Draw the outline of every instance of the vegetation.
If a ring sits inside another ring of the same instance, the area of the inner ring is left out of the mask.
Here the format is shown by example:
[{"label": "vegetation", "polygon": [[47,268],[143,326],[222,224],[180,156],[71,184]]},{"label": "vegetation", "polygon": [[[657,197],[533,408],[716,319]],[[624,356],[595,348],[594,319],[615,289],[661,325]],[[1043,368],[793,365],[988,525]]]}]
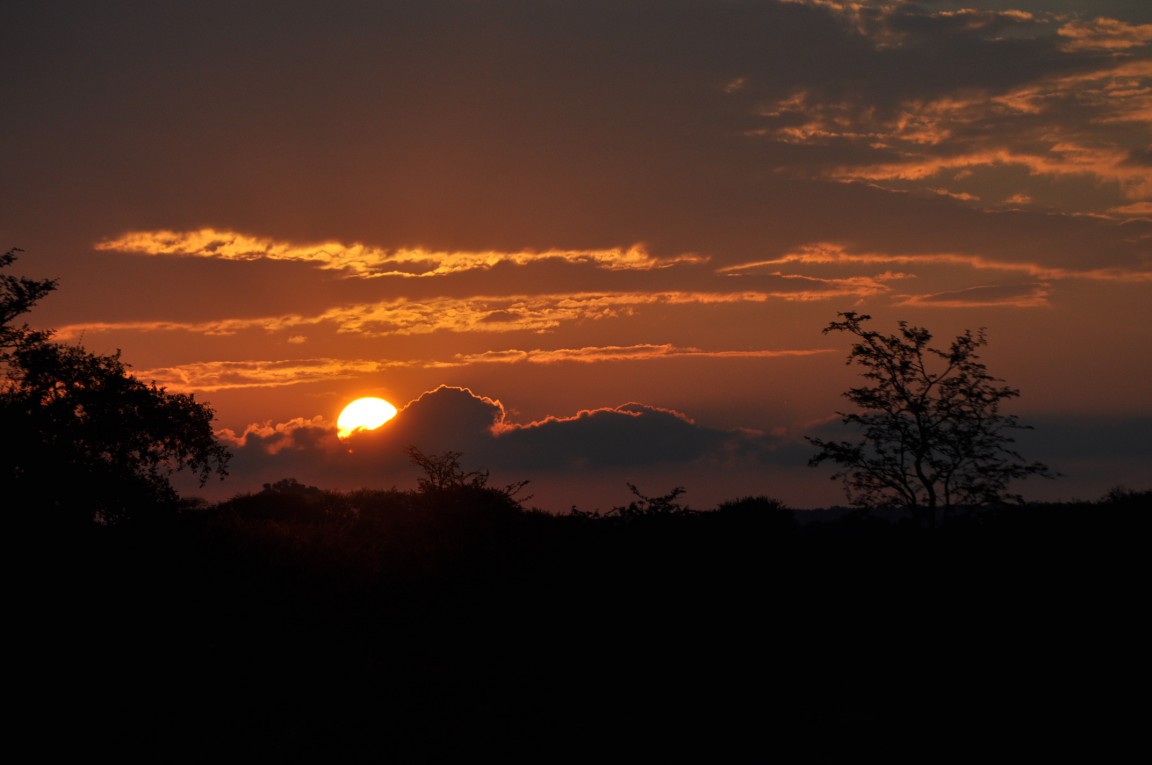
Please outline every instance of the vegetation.
[{"label": "vegetation", "polygon": [[864,327],[870,316],[846,311],[823,332],[846,332],[856,338],[847,362],[863,367],[867,385],[849,389],[844,395],[860,410],[841,414],[843,423],[860,428],[863,436],[856,442],[808,438],[819,450],[810,463],[833,462],[842,468],[832,477],[842,479],[851,504],[867,507],[897,506],[905,508],[931,526],[936,524],[938,508],[948,515],[955,507],[995,505],[1017,497],[1007,492],[1010,481],[1034,475],[1052,476],[1043,463],[1025,461],[1011,446],[1010,430],[1023,428],[1015,416],[1001,413],[1001,405],[1020,393],[989,374],[976,351],[987,342],[985,332],[965,332],[944,349],[929,346],[933,336],[925,329],[900,322],[898,334],[886,335]]},{"label": "vegetation", "polygon": [[[228,456],[209,437],[210,409],[131,378],[117,356],[95,356],[14,322],[55,284],[6,277],[0,282],[3,454],[0,479],[6,501],[55,516],[70,510],[105,520],[154,516],[157,522],[93,524],[84,536],[37,527],[15,537],[17,583],[10,609],[16,664],[9,692],[29,714],[13,722],[43,740],[63,733],[120,756],[234,756],[276,761],[460,761],[494,754],[504,761],[623,758],[816,763],[977,761],[1020,740],[1034,756],[1048,734],[1061,755],[1073,749],[1065,731],[1090,730],[1094,714],[1117,727],[1123,710],[1091,679],[1124,676],[1140,643],[1143,549],[1152,492],[1117,488],[1097,502],[1010,505],[999,502],[1008,469],[988,478],[928,450],[921,466],[944,473],[911,491],[919,505],[988,501],[938,528],[850,508],[799,512],[768,496],[747,496],[701,510],[682,503],[683,486],[653,497],[628,484],[635,499],[604,512],[544,513],[526,506],[522,482],[493,487],[486,471],[465,471],[459,452],[408,451],[421,473],[414,489],[331,491],[285,478],[219,503],[173,501],[166,470],[190,467],[203,478],[223,472]],[[904,326],[896,338],[861,333],[861,358],[881,391],[850,393],[862,405],[889,396],[892,407],[853,419],[886,445],[907,419],[960,452],[1004,457],[1003,429],[1015,427],[995,406],[1016,394],[988,377],[972,352],[984,338],[964,336],[943,356],[927,348],[927,332]],[[919,379],[932,382],[915,409],[884,422]],[[926,417],[980,412],[988,417],[963,429]],[[917,377],[926,354],[952,364],[953,373]],[[1094,644],[1068,625],[1089,625],[1101,638]],[[855,331],[866,317],[844,314],[843,330]]]},{"label": "vegetation", "polygon": [[[86,708],[81,719],[101,732],[148,730],[150,737],[119,740],[118,751],[136,751],[161,730],[177,731],[166,746],[207,753],[241,745],[276,759],[389,757],[411,762],[456,760],[484,750],[524,762],[556,747],[585,758],[619,746],[662,757],[676,753],[730,760],[751,752],[792,762],[847,763],[882,755],[885,762],[968,762],[1028,725],[1085,730],[1084,699],[1091,699],[1092,714],[1112,714],[1106,695],[1075,684],[1085,637],[1063,629],[1067,622],[1090,622],[1109,648],[1091,672],[1118,673],[1138,616],[1139,570],[1152,492],[1115,491],[1099,502],[989,508],[935,529],[852,511],[792,511],[768,497],[747,497],[705,511],[666,506],[667,511],[546,514],[499,501],[488,488],[328,491],[285,479],[219,504],[188,507],[167,525],[105,527],[94,545],[40,548],[23,570],[50,570],[62,583],[47,588],[51,612],[34,623],[60,640],[83,638],[86,651],[57,651],[55,637],[24,651],[24,657],[48,654],[63,687],[79,678],[95,687],[123,687],[160,671],[164,688],[139,696],[142,705]],[[1060,685],[1051,685],[1049,651],[1062,655]],[[995,690],[1006,677],[1019,684],[1010,695]],[[637,508],[663,504],[638,497]]]},{"label": "vegetation", "polygon": [[490,474],[487,470],[465,471],[460,464],[461,452],[448,451],[438,455],[427,455],[415,446],[409,446],[408,451],[410,461],[424,472],[424,476],[418,479],[419,490],[425,494],[438,495],[452,492],[467,491],[479,493],[492,492],[510,502],[518,505],[529,500],[530,496],[519,498],[517,496],[529,482],[527,480],[516,482],[499,489],[488,485]]},{"label": "vegetation", "polygon": [[[213,473],[224,477],[230,454],[216,439],[212,427],[213,411],[190,395],[173,394],[132,377],[118,353],[108,356],[93,354],[80,347],[51,342],[51,332],[35,331],[14,322],[57,286],[54,280],[33,280],[0,273],[0,432],[4,433],[0,466],[0,488],[7,497],[19,497],[24,516],[38,521],[115,523],[160,508],[171,508],[179,500],[168,479],[175,470],[190,469],[204,484]],[[11,266],[19,250],[11,250],[0,257],[0,268]]]}]

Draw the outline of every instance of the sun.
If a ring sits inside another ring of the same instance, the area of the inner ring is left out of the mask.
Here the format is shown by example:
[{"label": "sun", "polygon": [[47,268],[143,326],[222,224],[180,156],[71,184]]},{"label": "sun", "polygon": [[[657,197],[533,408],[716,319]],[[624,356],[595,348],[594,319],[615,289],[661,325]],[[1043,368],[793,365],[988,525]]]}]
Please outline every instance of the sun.
[{"label": "sun", "polygon": [[373,397],[364,397],[349,403],[342,411],[337,420],[338,436],[345,439],[357,430],[374,430],[393,418],[397,413],[397,408],[384,399]]}]

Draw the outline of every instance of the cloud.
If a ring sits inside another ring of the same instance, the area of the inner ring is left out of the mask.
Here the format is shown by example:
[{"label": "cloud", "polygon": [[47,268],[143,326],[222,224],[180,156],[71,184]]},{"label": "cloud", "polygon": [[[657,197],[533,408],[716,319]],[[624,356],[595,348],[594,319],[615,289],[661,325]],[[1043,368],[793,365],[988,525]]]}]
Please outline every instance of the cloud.
[{"label": "cloud", "polygon": [[[789,166],[798,178],[818,173],[831,180],[867,184],[892,191],[911,190],[946,193],[985,207],[997,206],[997,200],[1028,195],[1041,208],[1103,213],[1120,201],[1140,201],[1152,195],[1152,183],[1146,171],[1125,161],[1145,145],[1152,116],[1152,62],[1148,59],[1152,25],[1134,25],[1113,19],[1080,20],[1051,14],[964,9],[933,12],[915,3],[875,5],[818,1],[809,3],[831,12],[874,46],[869,52],[851,48],[839,60],[842,79],[797,76],[782,94],[765,90],[753,110],[760,122],[744,131],[747,136],[810,149],[789,155]],[[1021,188],[1003,193],[1009,178]],[[1062,187],[1076,183],[1076,194]]]},{"label": "cloud", "polygon": [[[868,141],[872,144],[859,152],[853,162],[826,169],[827,178],[848,182],[865,182],[892,190],[915,189],[946,194],[958,200],[989,205],[1002,178],[1017,169],[1025,174],[1012,177],[1031,191],[1012,194],[1005,201],[1011,203],[1023,198],[1053,199],[1042,189],[1051,182],[1087,179],[1094,183],[1112,185],[1116,190],[1108,199],[1140,199],[1152,194],[1152,184],[1145,169],[1129,164],[1132,148],[1125,143],[1099,138],[1076,128],[1063,118],[1055,119],[1041,132],[1034,124],[1014,135],[990,123],[996,122],[993,108],[982,105],[977,113],[928,116],[924,107],[918,107],[919,115],[902,114],[890,124],[852,127],[852,117],[824,117],[841,125],[833,129],[819,121],[782,129],[775,134],[779,141],[806,143],[818,141]],[[1135,111],[1145,109],[1144,93],[1126,116],[1096,117],[1100,120],[1135,122]],[[965,137],[951,133],[966,123],[971,127]],[[1098,205],[1088,208],[1059,204],[1069,210],[1098,210]],[[884,156],[884,162],[867,162],[867,156]],[[1021,122],[1034,122],[1033,118],[1021,114]],[[975,135],[992,129],[996,135]]]},{"label": "cloud", "polygon": [[654,258],[640,244],[628,248],[502,252],[440,252],[417,248],[387,250],[358,243],[348,244],[332,241],[307,244],[290,243],[231,231],[204,228],[196,231],[177,231],[161,230],[129,232],[94,245],[97,250],[140,254],[207,258],[238,261],[269,260],[304,262],[325,270],[341,271],[346,275],[364,278],[385,276],[414,277],[441,276],[457,272],[490,269],[501,263],[525,264],[552,260],[585,264],[609,270],[649,270],[687,262],[704,262],[704,258],[691,254],[683,254],[670,258]]},{"label": "cloud", "polygon": [[461,388],[443,386],[404,405],[393,419],[376,431],[356,431],[347,439],[338,438],[336,424],[322,417],[250,425],[239,433],[226,429],[218,433],[233,452],[229,482],[236,493],[287,477],[333,489],[350,489],[362,487],[388,488],[399,483],[409,474],[407,448],[413,445],[430,454],[454,451],[466,452],[473,459],[492,455],[494,425],[503,421],[504,411],[501,403]]},{"label": "cloud", "polygon": [[290,386],[332,381],[336,379],[355,379],[388,369],[407,368],[455,368],[473,365],[643,362],[682,358],[774,358],[807,356],[831,352],[824,348],[715,350],[680,347],[669,344],[640,344],[629,346],[587,346],[579,348],[535,349],[502,349],[470,354],[456,354],[448,358],[382,359],[378,360],[325,358],[262,361],[258,360],[202,362],[145,369],[134,373],[138,378],[154,382],[174,392],[197,392]]},{"label": "cloud", "polygon": [[1059,28],[1058,34],[1067,40],[1062,47],[1069,51],[1120,51],[1152,44],[1152,24],[1133,25],[1112,18],[1097,18],[1090,21],[1072,21]]},{"label": "cloud", "polygon": [[1108,268],[1072,269],[1052,267],[1033,262],[1014,262],[995,260],[983,256],[954,253],[919,253],[913,254],[849,253],[840,243],[818,242],[801,246],[795,251],[775,258],[723,267],[720,271],[736,275],[759,272],[766,269],[776,271],[782,266],[818,267],[837,265],[867,266],[874,265],[929,266],[938,265],[953,266],[978,271],[998,271],[1021,274],[1047,280],[1078,280],[1119,282],[1152,281],[1152,271],[1145,271],[1138,268]]},{"label": "cloud", "polygon": [[780,437],[755,431],[724,431],[703,426],[679,411],[635,402],[514,424],[500,401],[460,387],[440,386],[405,404],[390,422],[375,431],[357,432],[347,439],[337,439],[335,425],[319,417],[276,424],[253,424],[240,433],[226,431],[221,434],[234,451],[230,485],[252,487],[288,477],[330,488],[384,487],[414,483],[407,455],[409,445],[431,455],[451,451],[462,452],[462,464],[471,469],[487,468],[509,475],[589,471],[681,465],[706,472],[764,466],[783,445]]},{"label": "cloud", "polygon": [[984,308],[994,306],[1007,306],[1019,308],[1048,307],[1049,285],[1037,283],[1018,285],[983,285],[929,294],[900,296],[898,304],[905,306],[945,308]]},{"label": "cloud", "polygon": [[504,427],[507,414],[503,405],[499,400],[476,394],[466,388],[443,385],[425,393],[402,407],[389,427],[354,435],[348,441],[353,451],[371,454],[383,446],[402,447],[416,445],[426,452],[454,450],[472,453],[479,451],[490,453],[499,428]]},{"label": "cloud", "polygon": [[528,468],[566,469],[617,466],[648,466],[655,463],[692,461],[718,449],[723,441],[724,433],[699,426],[681,412],[630,402],[618,407],[582,411],[571,417],[552,417],[525,425],[506,425],[500,429],[500,446],[506,450],[504,460]]},{"label": "cloud", "polygon": [[[474,383],[506,376],[518,390],[534,389],[531,410],[560,412],[628,400],[662,403],[644,390],[676,391],[677,406],[702,394],[725,421],[752,424],[767,409],[819,410],[817,355],[802,374],[712,386],[716,371],[775,364],[694,364],[683,360],[809,352],[824,313],[860,304],[884,314],[903,306],[1035,306],[1066,301],[1048,328],[1096,355],[1099,378],[1134,380],[1140,321],[1111,333],[1109,308],[1131,315],[1152,269],[1148,129],[1152,122],[1152,73],[1146,23],[1069,16],[1063,9],[1121,6],[1071,0],[1055,15],[1038,0],[1015,3],[708,0],[666,3],[452,3],[299,4],[272,25],[258,4],[176,16],[113,9],[61,15],[29,3],[13,75],[0,81],[10,103],[34,103],[0,125],[5,145],[23,147],[7,157],[4,208],[8,238],[49,254],[36,271],[80,286],[78,299],[46,306],[63,339],[81,339],[146,360],[146,375],[189,392],[297,386],[284,396],[223,395],[230,425],[343,394],[350,380],[389,379],[390,389],[421,390],[449,377]],[[304,421],[254,429],[245,442],[314,471],[324,427]],[[677,440],[697,436],[700,426],[662,413],[612,410],[532,432],[629,429],[639,419]],[[600,373],[605,400],[571,401],[583,393],[567,377]],[[1029,348],[1029,324],[1008,322],[1009,346]],[[462,398],[459,412],[488,422],[491,405]],[[763,441],[724,432],[724,449]],[[407,370],[469,367],[460,376]],[[480,430],[478,445],[510,444]],[[335,443],[331,464],[353,465]],[[1045,394],[1065,401],[1066,380]],[[568,403],[546,410],[552,389]],[[751,397],[778,390],[781,404]]]},{"label": "cloud", "polygon": [[323,417],[318,416],[310,419],[296,418],[286,422],[274,424],[269,422],[252,424],[239,433],[229,429],[220,430],[218,434],[227,445],[241,449],[252,449],[268,455],[277,455],[287,452],[309,452],[324,449],[331,451],[338,448],[337,431],[335,425],[327,422]]},{"label": "cloud", "polygon": [[1140,202],[1113,208],[1110,211],[1113,215],[1136,219],[1152,220],[1152,202]]},{"label": "cloud", "polygon": [[97,333],[117,331],[148,332],[180,332],[224,336],[250,331],[299,333],[304,328],[326,327],[338,333],[354,333],[365,338],[394,335],[422,335],[437,332],[471,333],[548,332],[566,324],[627,316],[646,305],[701,306],[779,301],[827,300],[847,296],[863,296],[885,291],[887,287],[874,280],[855,277],[842,279],[779,275],[769,283],[769,289],[719,292],[689,291],[605,292],[459,297],[401,298],[376,302],[342,305],[311,315],[290,314],[196,322],[153,321],[97,322],[66,325],[55,332],[60,338],[70,340]]},{"label": "cloud", "polygon": [[1147,485],[1146,466],[1152,458],[1152,416],[1140,413],[1122,414],[1107,414],[1053,413],[1038,418],[1030,423],[1034,428],[1018,433],[1018,439],[1030,453],[1044,451],[1051,454],[1055,464],[1062,459],[1093,461],[1111,458],[1119,458],[1144,465],[1145,469],[1129,488]]},{"label": "cloud", "polygon": [[357,359],[313,358],[309,359],[275,360],[212,361],[144,369],[132,373],[139,379],[151,381],[174,392],[206,392],[252,388],[292,386],[343,379],[355,379],[400,363]]},{"label": "cloud", "polygon": [[524,363],[551,364],[568,362],[587,363],[597,363],[619,361],[648,361],[679,358],[770,358],[811,355],[829,352],[830,349],[726,350],[705,350],[697,348],[683,348],[668,344],[642,344],[627,346],[591,346],[576,348],[522,350],[504,350],[456,356],[456,363],[463,364],[503,363]]}]

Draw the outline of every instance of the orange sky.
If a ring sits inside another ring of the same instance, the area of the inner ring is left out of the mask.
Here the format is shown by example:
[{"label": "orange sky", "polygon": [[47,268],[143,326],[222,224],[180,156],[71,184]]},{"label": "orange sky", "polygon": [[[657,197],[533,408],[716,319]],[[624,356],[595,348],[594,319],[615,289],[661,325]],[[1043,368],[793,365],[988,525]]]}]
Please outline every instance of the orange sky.
[{"label": "orange sky", "polygon": [[[0,11],[6,66],[1,82],[0,247],[24,248],[15,270],[60,284],[28,319],[100,354],[120,350],[137,375],[210,403],[237,453],[230,479],[198,492],[219,499],[287,477],[327,488],[415,486],[403,447],[464,451],[467,468],[489,467],[497,481],[529,480],[534,503],[552,510],[608,508],[631,500],[626,481],[655,496],[683,484],[685,502],[699,508],[748,494],[768,494],[800,508],[843,501],[827,470],[808,469],[805,435],[826,434],[847,386],[859,384],[843,338],[820,333],[839,311],[869,312],[883,331],[905,318],[947,341],[965,329],[988,328],[987,366],[1023,392],[1010,410],[1037,429],[1020,435],[1020,450],[1066,475],[1016,486],[1029,499],[1095,499],[1113,487],[1147,488],[1152,446],[1152,6],[1143,1],[853,3],[823,0],[709,2],[201,2],[178,10],[149,2],[27,4]],[[381,395],[402,409],[395,422],[350,452],[334,435],[341,406],[359,395]]]}]

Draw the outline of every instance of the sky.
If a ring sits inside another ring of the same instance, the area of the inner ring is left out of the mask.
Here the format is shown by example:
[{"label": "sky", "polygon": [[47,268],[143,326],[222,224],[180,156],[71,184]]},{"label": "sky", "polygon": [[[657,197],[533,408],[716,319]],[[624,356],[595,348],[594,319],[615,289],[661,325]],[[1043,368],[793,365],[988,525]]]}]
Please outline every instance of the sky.
[{"label": "sky", "polygon": [[[679,502],[702,510],[742,496],[767,495],[799,509],[846,502],[829,466],[811,468],[809,437],[834,435],[847,388],[862,384],[845,336],[821,331],[844,310],[870,314],[872,328],[891,333],[901,320],[929,329],[941,345],[968,329],[987,329],[987,369],[1022,393],[1006,410],[1034,429],[1017,433],[1019,452],[1063,474],[1012,485],[1028,500],[1098,499],[1114,487],[1149,488],[1152,439],[1152,5],[1143,0],[851,2],[836,0],[498,1],[8,2],[0,10],[3,74],[0,78],[0,249],[23,248],[11,273],[59,282],[26,319],[96,353],[120,353],[135,376],[208,404],[233,455],[228,478],[189,492],[216,501],[286,478],[328,489],[415,488],[417,473],[405,450],[458,451],[465,469],[489,469],[494,486],[528,480],[529,505],[556,512],[614,507],[683,487]],[[358,396],[383,396],[401,411],[387,426],[349,441],[336,437],[336,416]]]}]

